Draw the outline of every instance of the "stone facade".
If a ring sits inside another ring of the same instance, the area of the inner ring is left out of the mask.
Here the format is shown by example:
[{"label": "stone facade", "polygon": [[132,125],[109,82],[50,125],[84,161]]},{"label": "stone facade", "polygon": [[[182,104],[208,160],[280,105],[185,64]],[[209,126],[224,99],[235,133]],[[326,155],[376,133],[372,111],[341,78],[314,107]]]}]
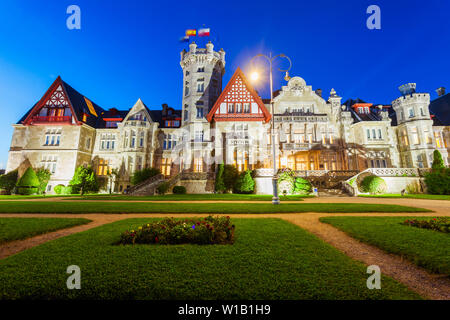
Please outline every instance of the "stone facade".
[{"label": "stone facade", "polygon": [[[440,150],[446,165],[449,165],[450,126],[435,123],[429,110],[430,94],[403,90],[401,96],[389,105],[379,105],[357,100],[342,101],[335,90],[331,90],[328,99],[323,98],[321,90],[315,90],[300,77],[293,77],[274,94],[272,116],[270,101],[261,99],[239,68],[222,91],[222,80],[225,70],[225,50],[214,51],[213,43],[208,43],[204,49],[192,42],[188,51],[182,50],[180,62],[183,73],[183,93],[181,110],[176,110],[164,104],[161,111],[149,109],[140,98],[130,110],[103,109],[76,91],[58,77],[43,97],[14,127],[6,172],[19,168],[20,174],[29,166],[48,168],[52,173],[48,193],[58,184],[68,185],[77,166],[92,165],[98,176],[109,179],[108,172],[117,168],[121,177],[111,184],[113,191],[121,192],[130,187],[130,177],[134,171],[147,167],[158,167],[166,178],[183,174],[177,184],[186,186],[190,193],[214,192],[214,173],[219,163],[235,165],[239,170],[272,168],[271,120],[275,122],[277,167],[301,171],[362,171],[368,168],[430,168],[434,150]],[[257,193],[271,193],[271,177],[262,175],[256,178]],[[205,173],[205,179],[193,178],[190,174]]]}]

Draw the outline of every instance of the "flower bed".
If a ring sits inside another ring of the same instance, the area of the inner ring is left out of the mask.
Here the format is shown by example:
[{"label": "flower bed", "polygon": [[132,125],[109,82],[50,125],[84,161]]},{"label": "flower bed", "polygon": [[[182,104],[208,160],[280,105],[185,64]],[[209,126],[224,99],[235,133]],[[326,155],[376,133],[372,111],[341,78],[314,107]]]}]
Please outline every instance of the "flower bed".
[{"label": "flower bed", "polygon": [[416,227],[420,228],[429,229],[446,233],[450,233],[450,222],[449,218],[445,217],[437,217],[439,218],[434,218],[430,220],[425,220],[409,219],[405,220],[402,224]]},{"label": "flower bed", "polygon": [[185,244],[189,243],[196,244],[230,244],[234,243],[234,235],[235,227],[231,222],[230,217],[217,217],[209,216],[205,218],[180,219],[168,218],[155,222],[143,225],[134,230],[128,230],[122,233],[119,244]]}]

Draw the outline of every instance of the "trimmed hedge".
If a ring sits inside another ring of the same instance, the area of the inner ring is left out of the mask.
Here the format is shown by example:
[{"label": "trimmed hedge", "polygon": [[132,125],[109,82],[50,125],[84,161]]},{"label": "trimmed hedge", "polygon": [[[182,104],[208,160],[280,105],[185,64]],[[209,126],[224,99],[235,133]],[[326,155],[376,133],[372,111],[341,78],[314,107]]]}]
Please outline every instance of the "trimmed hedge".
[{"label": "trimmed hedge", "polygon": [[172,190],[172,193],[175,194],[186,194],[186,188],[183,186],[174,186]]},{"label": "trimmed hedge", "polygon": [[296,178],[294,183],[293,192],[294,194],[305,195],[309,194],[312,190],[312,186],[310,182],[303,178],[299,177],[297,178]]},{"label": "trimmed hedge", "polygon": [[427,187],[427,192],[431,194],[450,195],[450,168],[443,169],[433,169],[431,173],[425,174],[425,183]]},{"label": "trimmed hedge", "polygon": [[373,194],[381,194],[385,193],[387,189],[387,185],[385,181],[380,177],[373,175],[364,178],[361,183],[361,192]]},{"label": "trimmed hedge", "polygon": [[124,245],[131,244],[188,244],[186,243],[206,245],[207,244],[230,244],[234,243],[234,235],[235,227],[231,222],[230,217],[217,217],[209,216],[205,218],[196,218],[180,220],[172,218],[166,218],[160,221],[147,224],[139,227],[135,230],[128,230],[122,233],[119,243]]},{"label": "trimmed hedge", "polygon": [[18,169],[11,171],[6,174],[0,175],[0,188],[6,190],[6,194],[11,194],[15,187],[17,182],[18,176]]},{"label": "trimmed hedge", "polygon": [[162,195],[166,194],[168,191],[170,186],[169,183],[165,182],[164,182],[159,185],[158,184],[157,191],[158,193]]},{"label": "trimmed hedge", "polygon": [[255,185],[255,183],[251,175],[251,171],[247,169],[247,171],[241,173],[238,178],[235,185],[234,192],[240,194],[249,194],[253,193]]},{"label": "trimmed hedge", "polygon": [[32,167],[28,167],[24,174],[23,175],[19,180],[17,184],[17,190],[19,194],[26,195],[34,194],[38,192],[40,186],[40,182],[35,172]]}]

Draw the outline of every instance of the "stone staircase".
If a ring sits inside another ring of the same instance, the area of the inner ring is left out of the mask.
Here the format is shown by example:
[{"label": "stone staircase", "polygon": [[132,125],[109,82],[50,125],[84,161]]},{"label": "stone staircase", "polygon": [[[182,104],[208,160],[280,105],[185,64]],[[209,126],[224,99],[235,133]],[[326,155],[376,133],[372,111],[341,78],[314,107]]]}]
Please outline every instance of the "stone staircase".
[{"label": "stone staircase", "polygon": [[160,174],[157,175],[152,177],[136,185],[129,188],[127,194],[130,195],[137,196],[154,195],[159,184],[160,184],[165,181],[164,175]]},{"label": "stone staircase", "polygon": [[351,196],[342,189],[319,189],[318,192],[318,196],[321,197],[349,197]]}]

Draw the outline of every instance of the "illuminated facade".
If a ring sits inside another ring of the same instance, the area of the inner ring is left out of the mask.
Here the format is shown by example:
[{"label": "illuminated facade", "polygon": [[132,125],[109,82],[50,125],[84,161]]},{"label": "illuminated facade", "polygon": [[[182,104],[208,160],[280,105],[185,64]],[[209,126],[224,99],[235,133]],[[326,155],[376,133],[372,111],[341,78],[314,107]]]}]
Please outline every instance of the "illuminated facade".
[{"label": "illuminated facade", "polygon": [[[261,99],[239,67],[222,91],[222,80],[225,70],[225,51],[215,51],[211,43],[200,49],[193,42],[188,51],[182,50],[180,62],[183,73],[183,94],[181,111],[164,104],[161,110],[151,110],[139,99],[131,109],[123,111],[114,108],[105,110],[78,92],[58,77],[41,99],[14,126],[7,171],[18,168],[21,174],[28,166],[48,168],[52,173],[48,193],[58,184],[68,185],[78,165],[92,165],[99,177],[107,178],[111,169],[118,169],[121,174],[114,187],[115,191],[122,191],[130,185],[130,176],[135,171],[147,167],[158,167],[167,178],[186,173],[189,179],[212,180],[218,163],[231,164],[242,170],[272,167],[270,124],[272,120],[270,101]],[[300,77],[293,77],[279,90],[274,93],[274,118],[277,137],[277,155],[278,167],[301,171],[361,171],[367,168],[427,168],[431,166],[433,150],[439,150],[448,166],[449,127],[436,121],[429,109],[430,97],[428,93],[416,93],[413,84],[402,88],[402,95],[390,105],[379,105],[357,100],[349,100],[343,103],[333,88],[327,99],[323,98],[321,90],[315,90]],[[197,192],[211,192],[211,184],[204,184]]]}]

